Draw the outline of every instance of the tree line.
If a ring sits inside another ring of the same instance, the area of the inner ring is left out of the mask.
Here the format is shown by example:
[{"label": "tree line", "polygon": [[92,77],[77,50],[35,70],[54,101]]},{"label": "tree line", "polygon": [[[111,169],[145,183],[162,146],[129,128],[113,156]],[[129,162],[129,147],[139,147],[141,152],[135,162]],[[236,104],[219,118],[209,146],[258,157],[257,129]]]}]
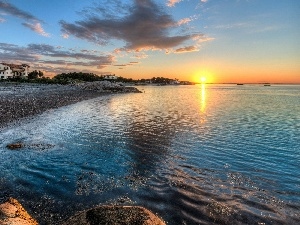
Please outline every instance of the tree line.
[{"label": "tree line", "polygon": [[[89,82],[100,81],[105,80],[104,76],[101,76],[91,73],[76,72],[64,73],[58,74],[51,78],[47,77],[45,77],[43,72],[39,70],[35,70],[29,73],[27,79],[26,79],[19,77],[12,78],[8,79],[11,81],[24,82],[39,83],[58,84],[68,84],[82,82]],[[171,83],[172,79],[160,77],[154,77],[150,79],[143,79],[135,80],[131,78],[118,77],[112,81],[116,82],[131,83],[155,83],[166,84]]]}]

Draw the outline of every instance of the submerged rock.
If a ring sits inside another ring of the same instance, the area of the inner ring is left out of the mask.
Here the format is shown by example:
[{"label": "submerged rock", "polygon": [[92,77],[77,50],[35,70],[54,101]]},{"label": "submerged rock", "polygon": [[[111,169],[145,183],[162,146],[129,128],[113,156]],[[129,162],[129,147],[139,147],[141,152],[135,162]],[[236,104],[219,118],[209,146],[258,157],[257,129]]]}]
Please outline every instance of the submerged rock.
[{"label": "submerged rock", "polygon": [[11,143],[13,144],[8,144],[6,147],[12,150],[17,149],[23,148],[24,146],[24,144],[20,143]]},{"label": "submerged rock", "polygon": [[40,143],[34,143],[30,144],[20,143],[14,143],[6,145],[7,148],[11,150],[21,149],[22,148],[26,148],[24,147],[31,149],[43,151],[44,150],[50,149],[55,147],[56,146],[52,144]]},{"label": "submerged rock", "polygon": [[159,218],[150,211],[142,207],[134,206],[102,206],[95,208],[84,211],[72,217],[62,225],[134,225],[165,225],[165,223]]},{"label": "submerged rock", "polygon": [[12,198],[8,198],[10,199],[6,202],[0,205],[0,224],[3,225],[38,225],[37,221],[31,217],[17,200]]}]

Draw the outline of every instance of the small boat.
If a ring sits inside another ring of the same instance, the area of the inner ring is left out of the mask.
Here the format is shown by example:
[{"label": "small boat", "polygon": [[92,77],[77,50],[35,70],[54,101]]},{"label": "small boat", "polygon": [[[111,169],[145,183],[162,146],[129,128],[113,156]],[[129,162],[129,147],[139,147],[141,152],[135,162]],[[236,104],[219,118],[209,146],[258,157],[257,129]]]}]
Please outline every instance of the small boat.
[{"label": "small boat", "polygon": [[237,85],[245,85],[242,83],[237,83]]}]

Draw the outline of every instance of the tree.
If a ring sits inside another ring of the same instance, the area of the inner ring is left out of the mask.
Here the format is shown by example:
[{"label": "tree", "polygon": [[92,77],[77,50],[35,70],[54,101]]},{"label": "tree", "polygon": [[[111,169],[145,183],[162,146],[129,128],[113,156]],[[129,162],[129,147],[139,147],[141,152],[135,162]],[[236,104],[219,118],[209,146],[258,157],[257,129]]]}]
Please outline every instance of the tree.
[{"label": "tree", "polygon": [[61,82],[65,82],[77,80],[80,81],[98,81],[102,78],[96,75],[91,73],[74,72],[72,73],[65,73],[59,74],[53,77],[53,79],[54,79]]},{"label": "tree", "polygon": [[38,77],[41,78],[44,76],[43,72],[42,71],[38,71]]},{"label": "tree", "polygon": [[43,73],[44,72],[35,70],[33,71],[28,74],[28,79],[37,79],[39,76],[39,78],[43,77]]}]

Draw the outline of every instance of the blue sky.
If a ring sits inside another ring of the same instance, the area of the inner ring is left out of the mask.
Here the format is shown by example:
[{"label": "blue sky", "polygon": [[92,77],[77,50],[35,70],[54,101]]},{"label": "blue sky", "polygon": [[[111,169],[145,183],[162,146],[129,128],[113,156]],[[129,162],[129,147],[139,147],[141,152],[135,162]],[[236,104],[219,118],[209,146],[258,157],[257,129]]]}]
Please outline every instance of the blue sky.
[{"label": "blue sky", "polygon": [[289,82],[300,83],[300,1],[292,0],[168,0],[157,1],[153,0],[115,1],[103,0],[94,1],[64,0],[53,0],[49,1],[39,0],[0,0],[0,28],[2,32],[0,40],[0,61],[12,63],[28,63],[32,69],[43,70],[48,76],[64,72],[80,71],[101,74],[114,74],[125,77],[140,78],[150,78],[154,76],[161,76],[196,81],[200,77],[205,76],[210,82]]}]

